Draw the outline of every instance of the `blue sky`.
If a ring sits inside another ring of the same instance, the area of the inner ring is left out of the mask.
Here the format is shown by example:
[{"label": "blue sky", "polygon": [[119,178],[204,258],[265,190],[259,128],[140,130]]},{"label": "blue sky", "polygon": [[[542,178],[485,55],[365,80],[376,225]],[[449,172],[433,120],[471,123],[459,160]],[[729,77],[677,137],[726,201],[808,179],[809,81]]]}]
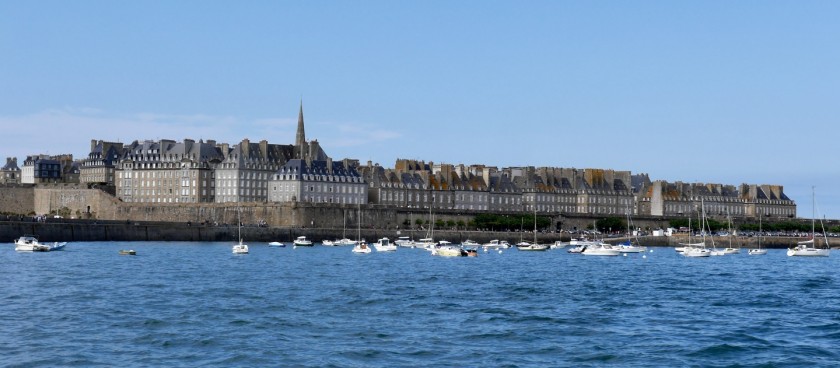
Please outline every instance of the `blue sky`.
[{"label": "blue sky", "polygon": [[780,184],[799,205],[799,216],[811,217],[811,187],[816,185],[817,217],[840,218],[840,166],[836,163],[840,108],[840,1],[638,1],[634,2],[586,1],[282,1],[218,2],[196,1],[0,1],[0,156],[23,156],[38,153],[87,155],[90,140],[207,139],[235,143],[244,138],[287,144],[293,142],[298,105],[303,98],[308,139],[317,139],[332,158],[355,158],[391,167],[398,157],[438,162],[508,166],[526,165],[627,170],[661,180],[733,184]]}]

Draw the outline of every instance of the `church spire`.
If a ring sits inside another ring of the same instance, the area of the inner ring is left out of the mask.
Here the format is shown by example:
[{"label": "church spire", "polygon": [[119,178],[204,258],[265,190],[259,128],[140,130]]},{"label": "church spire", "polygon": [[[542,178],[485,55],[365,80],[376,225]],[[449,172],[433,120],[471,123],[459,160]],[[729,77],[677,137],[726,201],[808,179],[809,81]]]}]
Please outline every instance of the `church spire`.
[{"label": "church spire", "polygon": [[299,113],[295,146],[303,146],[306,140],[305,139],[304,121],[302,100],[301,100]]},{"label": "church spire", "polygon": [[296,158],[301,159],[305,159],[306,147],[306,142],[304,124],[303,109],[302,100],[301,98],[300,107],[298,121],[295,144]]}]

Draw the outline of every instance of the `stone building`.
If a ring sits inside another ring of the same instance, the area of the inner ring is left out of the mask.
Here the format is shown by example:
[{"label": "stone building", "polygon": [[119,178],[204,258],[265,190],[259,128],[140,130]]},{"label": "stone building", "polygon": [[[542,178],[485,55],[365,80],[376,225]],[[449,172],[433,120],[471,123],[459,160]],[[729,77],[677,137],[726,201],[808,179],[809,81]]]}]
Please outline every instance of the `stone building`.
[{"label": "stone building", "polygon": [[746,203],[746,208],[745,212],[746,216],[753,217],[759,216],[768,217],[785,217],[792,218],[796,216],[796,206],[794,202],[784,194],[783,187],[778,185],[758,185],[742,184],[740,187],[740,192]]},{"label": "stone building", "polygon": [[334,162],[330,159],[324,160],[310,160],[292,159],[282,166],[273,176],[268,184],[268,200],[272,202],[298,202],[345,204],[367,204],[367,185],[355,168],[359,163],[349,160]]},{"label": "stone building", "polygon": [[215,201],[215,179],[214,168],[224,157],[214,141],[198,142],[189,139],[179,142],[164,139],[156,142],[148,140],[141,142],[135,141],[127,147],[125,154],[116,169],[116,188],[118,198],[126,202],[194,203]]},{"label": "stone building", "polygon": [[225,144],[219,146],[224,156],[223,161],[217,165],[215,170],[216,182],[216,202],[265,202],[269,200],[269,182],[274,174],[293,156],[295,147],[291,145],[284,145],[270,144],[264,140],[257,143],[251,143],[247,138],[230,148]]},{"label": "stone building", "polygon": [[411,160],[397,160],[397,164],[394,169],[387,169],[379,165],[368,162],[366,166],[359,167],[360,174],[368,186],[368,202],[389,206],[395,206],[405,208],[428,208],[431,203],[431,192],[427,184],[431,169],[424,163]]},{"label": "stone building", "polygon": [[21,183],[21,171],[17,164],[17,157],[8,157],[4,166],[0,170],[0,184],[17,184]]},{"label": "stone building", "polygon": [[489,210],[492,212],[519,212],[523,211],[522,190],[514,184],[508,172],[504,171],[499,171],[494,168],[483,170],[483,176],[488,184]]},{"label": "stone building", "polygon": [[467,167],[464,165],[456,165],[451,175],[451,189],[454,195],[454,203],[453,208],[457,210],[485,211],[489,209],[489,194],[488,189],[483,177],[480,173],[481,168],[475,167]]},{"label": "stone building", "polygon": [[57,155],[53,156],[41,154],[37,155],[27,156],[21,169],[21,183],[26,184],[57,183],[78,183],[79,178],[78,171],[78,166],[74,166],[73,158],[72,154]]},{"label": "stone building", "polygon": [[87,184],[115,185],[116,166],[124,153],[123,143],[117,142],[110,142],[99,140],[91,140],[91,148],[88,157],[82,161],[79,169],[80,183]]},{"label": "stone building", "polygon": [[679,182],[671,183],[659,180],[651,183],[640,197],[640,207],[644,214],[655,216],[678,217],[688,216],[697,217],[703,212],[710,218],[743,217],[754,217],[760,215],[779,218],[794,217],[796,213],[796,204],[785,195],[781,186],[773,185],[753,185],[743,184],[737,187],[730,185]]}]

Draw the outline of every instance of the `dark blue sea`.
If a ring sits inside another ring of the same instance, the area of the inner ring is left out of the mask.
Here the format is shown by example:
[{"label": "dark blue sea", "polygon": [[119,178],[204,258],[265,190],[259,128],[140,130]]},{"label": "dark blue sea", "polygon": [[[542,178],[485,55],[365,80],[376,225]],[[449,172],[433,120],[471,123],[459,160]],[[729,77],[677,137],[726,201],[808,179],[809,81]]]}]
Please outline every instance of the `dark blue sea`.
[{"label": "dark blue sea", "polygon": [[[840,252],[827,258],[789,258],[780,249],[763,256],[734,255],[701,259],[685,259],[670,248],[653,248],[653,252],[625,257],[587,257],[554,250],[546,252],[492,251],[475,258],[440,258],[418,249],[400,249],[394,253],[352,254],[350,247],[271,248],[264,244],[251,244],[250,255],[231,255],[231,243],[82,242],[68,244],[63,252],[16,253],[11,244],[0,247],[0,365],[13,367],[48,366],[161,366],[430,367],[574,367],[597,366],[642,367],[840,367]],[[136,249],[137,256],[120,256],[119,249]]]}]

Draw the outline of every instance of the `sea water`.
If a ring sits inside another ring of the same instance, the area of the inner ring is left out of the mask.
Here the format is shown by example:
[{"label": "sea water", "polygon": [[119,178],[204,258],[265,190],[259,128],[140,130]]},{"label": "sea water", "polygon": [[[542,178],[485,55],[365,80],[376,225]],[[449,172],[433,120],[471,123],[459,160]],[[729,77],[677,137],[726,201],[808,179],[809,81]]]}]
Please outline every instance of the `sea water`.
[{"label": "sea water", "polygon": [[[789,258],[780,250],[771,250],[767,256],[732,255],[702,259],[684,258],[669,248],[652,248],[653,252],[616,257],[590,257],[554,250],[546,252],[490,251],[473,258],[440,258],[419,249],[402,248],[392,253],[353,254],[350,247],[275,248],[251,243],[249,255],[231,255],[231,243],[81,242],[68,244],[64,251],[45,253],[16,253],[11,245],[0,247],[0,366],[176,366],[425,367],[668,366],[808,367],[840,365],[840,296],[837,273],[840,253],[827,258]],[[118,255],[120,249],[136,249],[137,256]]]}]

